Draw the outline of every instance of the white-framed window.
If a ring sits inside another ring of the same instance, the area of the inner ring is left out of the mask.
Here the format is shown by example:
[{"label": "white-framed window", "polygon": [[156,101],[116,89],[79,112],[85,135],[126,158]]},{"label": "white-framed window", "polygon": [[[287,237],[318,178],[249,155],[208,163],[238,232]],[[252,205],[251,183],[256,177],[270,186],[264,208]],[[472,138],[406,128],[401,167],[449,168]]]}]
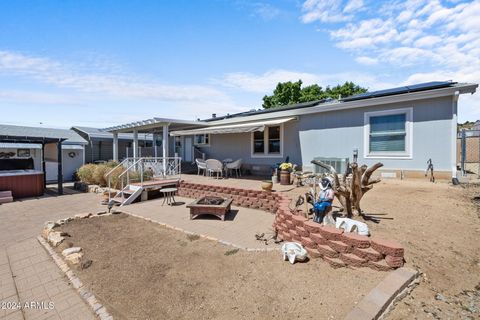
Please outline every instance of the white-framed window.
[{"label": "white-framed window", "polygon": [[252,132],[251,137],[251,157],[254,158],[256,157],[281,158],[283,157],[283,124],[279,125],[265,127],[264,131],[258,131]]},{"label": "white-framed window", "polygon": [[194,145],[199,146],[209,146],[210,144],[210,135],[208,134],[201,134],[197,135],[194,135]]},{"label": "white-framed window", "polygon": [[387,158],[412,159],[412,118],[413,108],[407,108],[370,112],[364,113],[364,158]]}]

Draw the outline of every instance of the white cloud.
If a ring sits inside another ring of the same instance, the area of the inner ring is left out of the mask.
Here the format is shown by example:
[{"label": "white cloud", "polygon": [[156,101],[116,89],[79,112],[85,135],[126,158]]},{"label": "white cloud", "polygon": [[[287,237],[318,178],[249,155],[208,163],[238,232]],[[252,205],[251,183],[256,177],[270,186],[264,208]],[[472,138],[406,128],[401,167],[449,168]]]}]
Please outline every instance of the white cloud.
[{"label": "white cloud", "polygon": [[107,72],[97,73],[86,72],[76,65],[55,61],[48,58],[30,56],[16,52],[0,51],[0,75],[16,76],[30,79],[57,87],[73,89],[80,92],[97,93],[118,97],[152,99],[156,99],[164,101],[213,101],[228,102],[228,96],[214,88],[198,85],[175,85],[165,84],[141,78],[137,76],[131,76]]},{"label": "white cloud", "polygon": [[256,16],[260,17],[264,20],[268,21],[273,19],[281,15],[282,11],[276,7],[272,5],[267,3],[263,3],[259,2],[260,3],[254,3],[252,4],[253,10],[253,15]]},{"label": "white cloud", "polygon": [[343,10],[344,13],[352,13],[359,10],[363,8],[364,4],[363,0],[350,0],[345,6]]},{"label": "white cloud", "polygon": [[346,4],[342,1],[338,0],[308,0],[304,2],[302,8],[303,14],[301,17],[302,22],[309,23],[317,21],[324,22],[339,22],[346,21],[352,19],[351,13],[355,10],[359,9],[363,5],[363,1],[349,0]]},{"label": "white cloud", "polygon": [[355,61],[361,64],[370,66],[378,63],[378,59],[373,58],[365,56],[355,57]]}]

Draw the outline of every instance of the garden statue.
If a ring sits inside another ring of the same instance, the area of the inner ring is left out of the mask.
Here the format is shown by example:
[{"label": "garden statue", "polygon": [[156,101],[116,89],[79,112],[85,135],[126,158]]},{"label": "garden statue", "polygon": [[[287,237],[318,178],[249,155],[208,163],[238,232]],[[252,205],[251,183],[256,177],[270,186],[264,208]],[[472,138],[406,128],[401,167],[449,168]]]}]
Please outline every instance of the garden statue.
[{"label": "garden statue", "polygon": [[318,223],[322,223],[325,215],[332,209],[332,203],[336,194],[332,188],[332,181],[328,178],[322,178],[320,185],[321,190],[319,194],[319,198],[317,202],[315,202],[314,207],[314,216],[313,221]]}]

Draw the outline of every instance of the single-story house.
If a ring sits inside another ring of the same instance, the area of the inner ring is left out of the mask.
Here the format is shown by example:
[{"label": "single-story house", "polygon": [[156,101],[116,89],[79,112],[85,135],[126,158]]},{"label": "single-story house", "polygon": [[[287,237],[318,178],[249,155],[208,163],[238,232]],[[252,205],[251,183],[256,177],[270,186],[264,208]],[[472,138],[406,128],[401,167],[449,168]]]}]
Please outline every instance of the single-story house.
[{"label": "single-story house", "polygon": [[[88,163],[93,163],[101,161],[107,161],[112,160],[113,154],[113,134],[105,130],[97,128],[78,126],[74,126],[70,129],[77,133],[89,143],[85,147],[85,161]],[[133,155],[132,147],[133,139],[133,134],[129,133],[118,134],[118,159],[120,160]],[[153,138],[152,134],[140,134],[138,138],[140,151],[144,153],[139,156],[154,156],[155,150],[153,147]],[[161,148],[161,142],[157,143],[157,147]]]},{"label": "single-story house", "polygon": [[43,172],[45,173],[44,178],[46,182],[58,182],[58,170],[59,164],[58,149],[58,145],[61,145],[62,176],[64,181],[72,181],[75,173],[79,167],[85,163],[85,156],[84,147],[88,142],[75,132],[67,129],[59,129],[40,127],[34,127],[7,125],[0,125],[0,126],[0,159],[9,159],[8,163],[22,162],[19,160],[32,159],[33,166],[32,170]]},{"label": "single-story house", "polygon": [[358,157],[358,163],[370,165],[381,161],[384,165],[380,173],[386,177],[415,177],[424,175],[428,159],[432,160],[437,178],[451,178],[457,175],[456,153],[458,100],[461,94],[474,93],[478,84],[447,82],[424,83],[361,94],[336,100],[315,101],[269,109],[256,110],[196,121],[155,118],[107,128],[113,135],[113,158],[118,159],[118,136],[122,133],[132,133],[134,137],[133,146],[138,145],[138,133],[162,134],[161,141],[169,140],[169,144],[162,144],[162,156],[180,155],[184,161],[191,161],[203,153],[206,158],[226,159],[243,159],[244,167],[253,173],[269,174],[272,166],[288,157],[290,162],[302,166],[304,170],[315,170],[311,163],[313,159],[328,161],[340,170],[346,162]]}]

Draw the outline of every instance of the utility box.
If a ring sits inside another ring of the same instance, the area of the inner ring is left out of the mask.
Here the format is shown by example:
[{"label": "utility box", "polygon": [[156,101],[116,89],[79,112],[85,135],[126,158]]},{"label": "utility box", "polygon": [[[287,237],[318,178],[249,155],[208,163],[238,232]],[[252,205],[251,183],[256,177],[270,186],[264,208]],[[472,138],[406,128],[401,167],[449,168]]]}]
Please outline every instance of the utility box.
[{"label": "utility box", "polygon": [[[344,174],[347,168],[349,162],[349,158],[344,158],[322,157],[315,157],[314,160],[327,164],[333,167],[337,173],[342,174]],[[329,171],[317,165],[313,165],[313,169],[314,173],[326,173]]]}]

